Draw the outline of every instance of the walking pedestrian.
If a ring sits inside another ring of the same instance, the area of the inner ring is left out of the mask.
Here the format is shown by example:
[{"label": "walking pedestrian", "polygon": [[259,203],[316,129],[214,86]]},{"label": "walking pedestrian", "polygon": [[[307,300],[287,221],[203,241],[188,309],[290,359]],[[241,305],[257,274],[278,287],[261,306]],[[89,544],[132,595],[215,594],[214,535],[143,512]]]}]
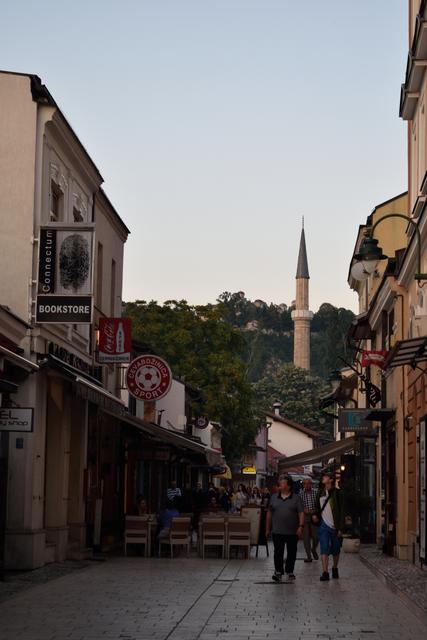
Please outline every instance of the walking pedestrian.
[{"label": "walking pedestrian", "polygon": [[312,520],[312,516],[316,514],[316,504],[317,492],[313,487],[311,478],[305,478],[303,484],[303,488],[299,495],[300,495],[304,509],[304,523],[303,538],[306,555],[304,562],[308,563],[312,563],[312,557],[317,561],[319,557],[317,551],[318,539],[316,526]]},{"label": "walking pedestrian", "polygon": [[[294,570],[297,552],[298,539],[302,537],[304,521],[304,509],[300,498],[294,494],[292,479],[288,476],[280,476],[277,493],[271,496],[270,504],[266,522],[266,534],[267,538],[272,534],[274,549],[274,561],[275,571],[272,577],[273,581],[282,582],[282,576],[286,574],[284,581],[292,584],[295,580]],[[285,546],[287,553],[285,565],[284,558]]]},{"label": "walking pedestrian", "polygon": [[329,555],[333,556],[332,578],[337,579],[339,578],[338,566],[342,544],[342,532],[344,525],[344,509],[342,496],[340,491],[335,485],[335,476],[333,472],[328,471],[323,474],[322,481],[323,489],[320,491],[316,501],[316,515],[312,517],[314,522],[319,524],[318,529],[318,533],[323,570],[320,581],[329,581]]},{"label": "walking pedestrian", "polygon": [[236,511],[238,511],[243,507],[247,505],[248,501],[248,494],[246,488],[243,484],[239,484],[236,494],[235,501],[235,507]]}]

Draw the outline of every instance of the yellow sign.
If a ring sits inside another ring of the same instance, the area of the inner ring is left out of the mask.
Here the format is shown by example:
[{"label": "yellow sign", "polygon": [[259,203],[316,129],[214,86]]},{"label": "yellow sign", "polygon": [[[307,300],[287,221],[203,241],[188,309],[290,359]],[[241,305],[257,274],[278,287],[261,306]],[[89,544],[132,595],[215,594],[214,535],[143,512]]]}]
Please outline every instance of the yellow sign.
[{"label": "yellow sign", "polygon": [[247,467],[243,467],[242,470],[242,474],[245,475],[256,475],[257,472],[255,467],[251,467],[249,466]]}]

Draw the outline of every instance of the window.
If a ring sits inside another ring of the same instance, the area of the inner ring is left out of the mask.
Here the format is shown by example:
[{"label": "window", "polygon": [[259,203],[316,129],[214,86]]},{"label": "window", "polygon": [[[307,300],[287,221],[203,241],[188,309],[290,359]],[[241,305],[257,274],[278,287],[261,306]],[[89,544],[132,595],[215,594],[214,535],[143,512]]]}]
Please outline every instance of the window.
[{"label": "window", "polygon": [[52,179],[51,183],[50,204],[50,221],[59,221],[62,215],[63,199],[63,195],[60,189],[56,183]]},{"label": "window", "polygon": [[110,311],[111,317],[115,317],[116,287],[116,263],[113,258],[111,264],[110,297]]},{"label": "window", "polygon": [[97,254],[97,276],[96,299],[96,305],[100,310],[102,307],[102,285],[103,263],[103,245],[100,243],[98,243]]},{"label": "window", "polygon": [[83,222],[84,220],[84,218],[81,211],[75,207],[73,209],[73,216],[74,222]]}]

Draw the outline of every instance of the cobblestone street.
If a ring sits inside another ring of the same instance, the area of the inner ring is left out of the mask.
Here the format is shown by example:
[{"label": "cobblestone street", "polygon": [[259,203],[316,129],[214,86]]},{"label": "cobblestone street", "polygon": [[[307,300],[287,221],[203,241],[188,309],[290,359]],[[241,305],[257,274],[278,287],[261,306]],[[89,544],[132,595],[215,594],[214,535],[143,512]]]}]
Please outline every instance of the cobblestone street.
[{"label": "cobblestone street", "polygon": [[308,565],[298,559],[296,585],[275,584],[270,581],[272,570],[272,559],[231,560],[167,559],[117,558],[76,571],[47,583],[38,585],[8,599],[0,605],[0,640],[149,640],[211,640],[216,639],[322,640],[343,639],[425,640],[427,630],[422,621],[355,556],[344,555],[340,580],[327,583],[319,583],[319,562]]}]

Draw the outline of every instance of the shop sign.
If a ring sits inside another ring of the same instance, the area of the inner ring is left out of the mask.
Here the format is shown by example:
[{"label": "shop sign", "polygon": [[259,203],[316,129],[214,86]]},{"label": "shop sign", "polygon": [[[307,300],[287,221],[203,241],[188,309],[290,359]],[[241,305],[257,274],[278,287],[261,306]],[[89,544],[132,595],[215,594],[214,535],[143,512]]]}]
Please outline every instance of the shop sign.
[{"label": "shop sign", "polygon": [[378,367],[383,368],[386,360],[389,353],[387,350],[366,350],[362,352],[362,356],[361,363],[362,367],[372,366],[373,365]]},{"label": "shop sign", "polygon": [[129,318],[100,318],[99,323],[99,339],[98,362],[102,364],[113,363],[129,363],[131,354],[132,330],[132,320]]},{"label": "shop sign", "polygon": [[245,475],[256,475],[257,471],[255,467],[249,466],[242,468],[242,474]]},{"label": "shop sign", "polygon": [[20,408],[0,408],[0,432],[3,431],[13,432],[17,431],[22,432],[33,432],[33,408]]},{"label": "shop sign", "polygon": [[63,323],[84,324],[92,322],[93,238],[93,226],[55,226],[40,228],[37,296],[36,301],[36,323]]},{"label": "shop sign", "polygon": [[372,421],[365,420],[367,416],[372,413],[372,409],[340,409],[338,415],[338,429],[339,433],[352,432],[358,433],[362,432],[364,433],[373,431]]},{"label": "shop sign", "polygon": [[141,355],[132,361],[127,368],[126,379],[126,383],[130,394],[139,400],[146,401],[155,401],[161,399],[169,392],[172,382],[172,372],[167,362],[161,358],[153,355]]},{"label": "shop sign", "polygon": [[63,362],[82,372],[89,374],[92,373],[90,365],[76,355],[72,353],[66,349],[57,344],[53,342],[49,342],[48,346],[48,350],[49,354],[54,356],[59,359]]}]

